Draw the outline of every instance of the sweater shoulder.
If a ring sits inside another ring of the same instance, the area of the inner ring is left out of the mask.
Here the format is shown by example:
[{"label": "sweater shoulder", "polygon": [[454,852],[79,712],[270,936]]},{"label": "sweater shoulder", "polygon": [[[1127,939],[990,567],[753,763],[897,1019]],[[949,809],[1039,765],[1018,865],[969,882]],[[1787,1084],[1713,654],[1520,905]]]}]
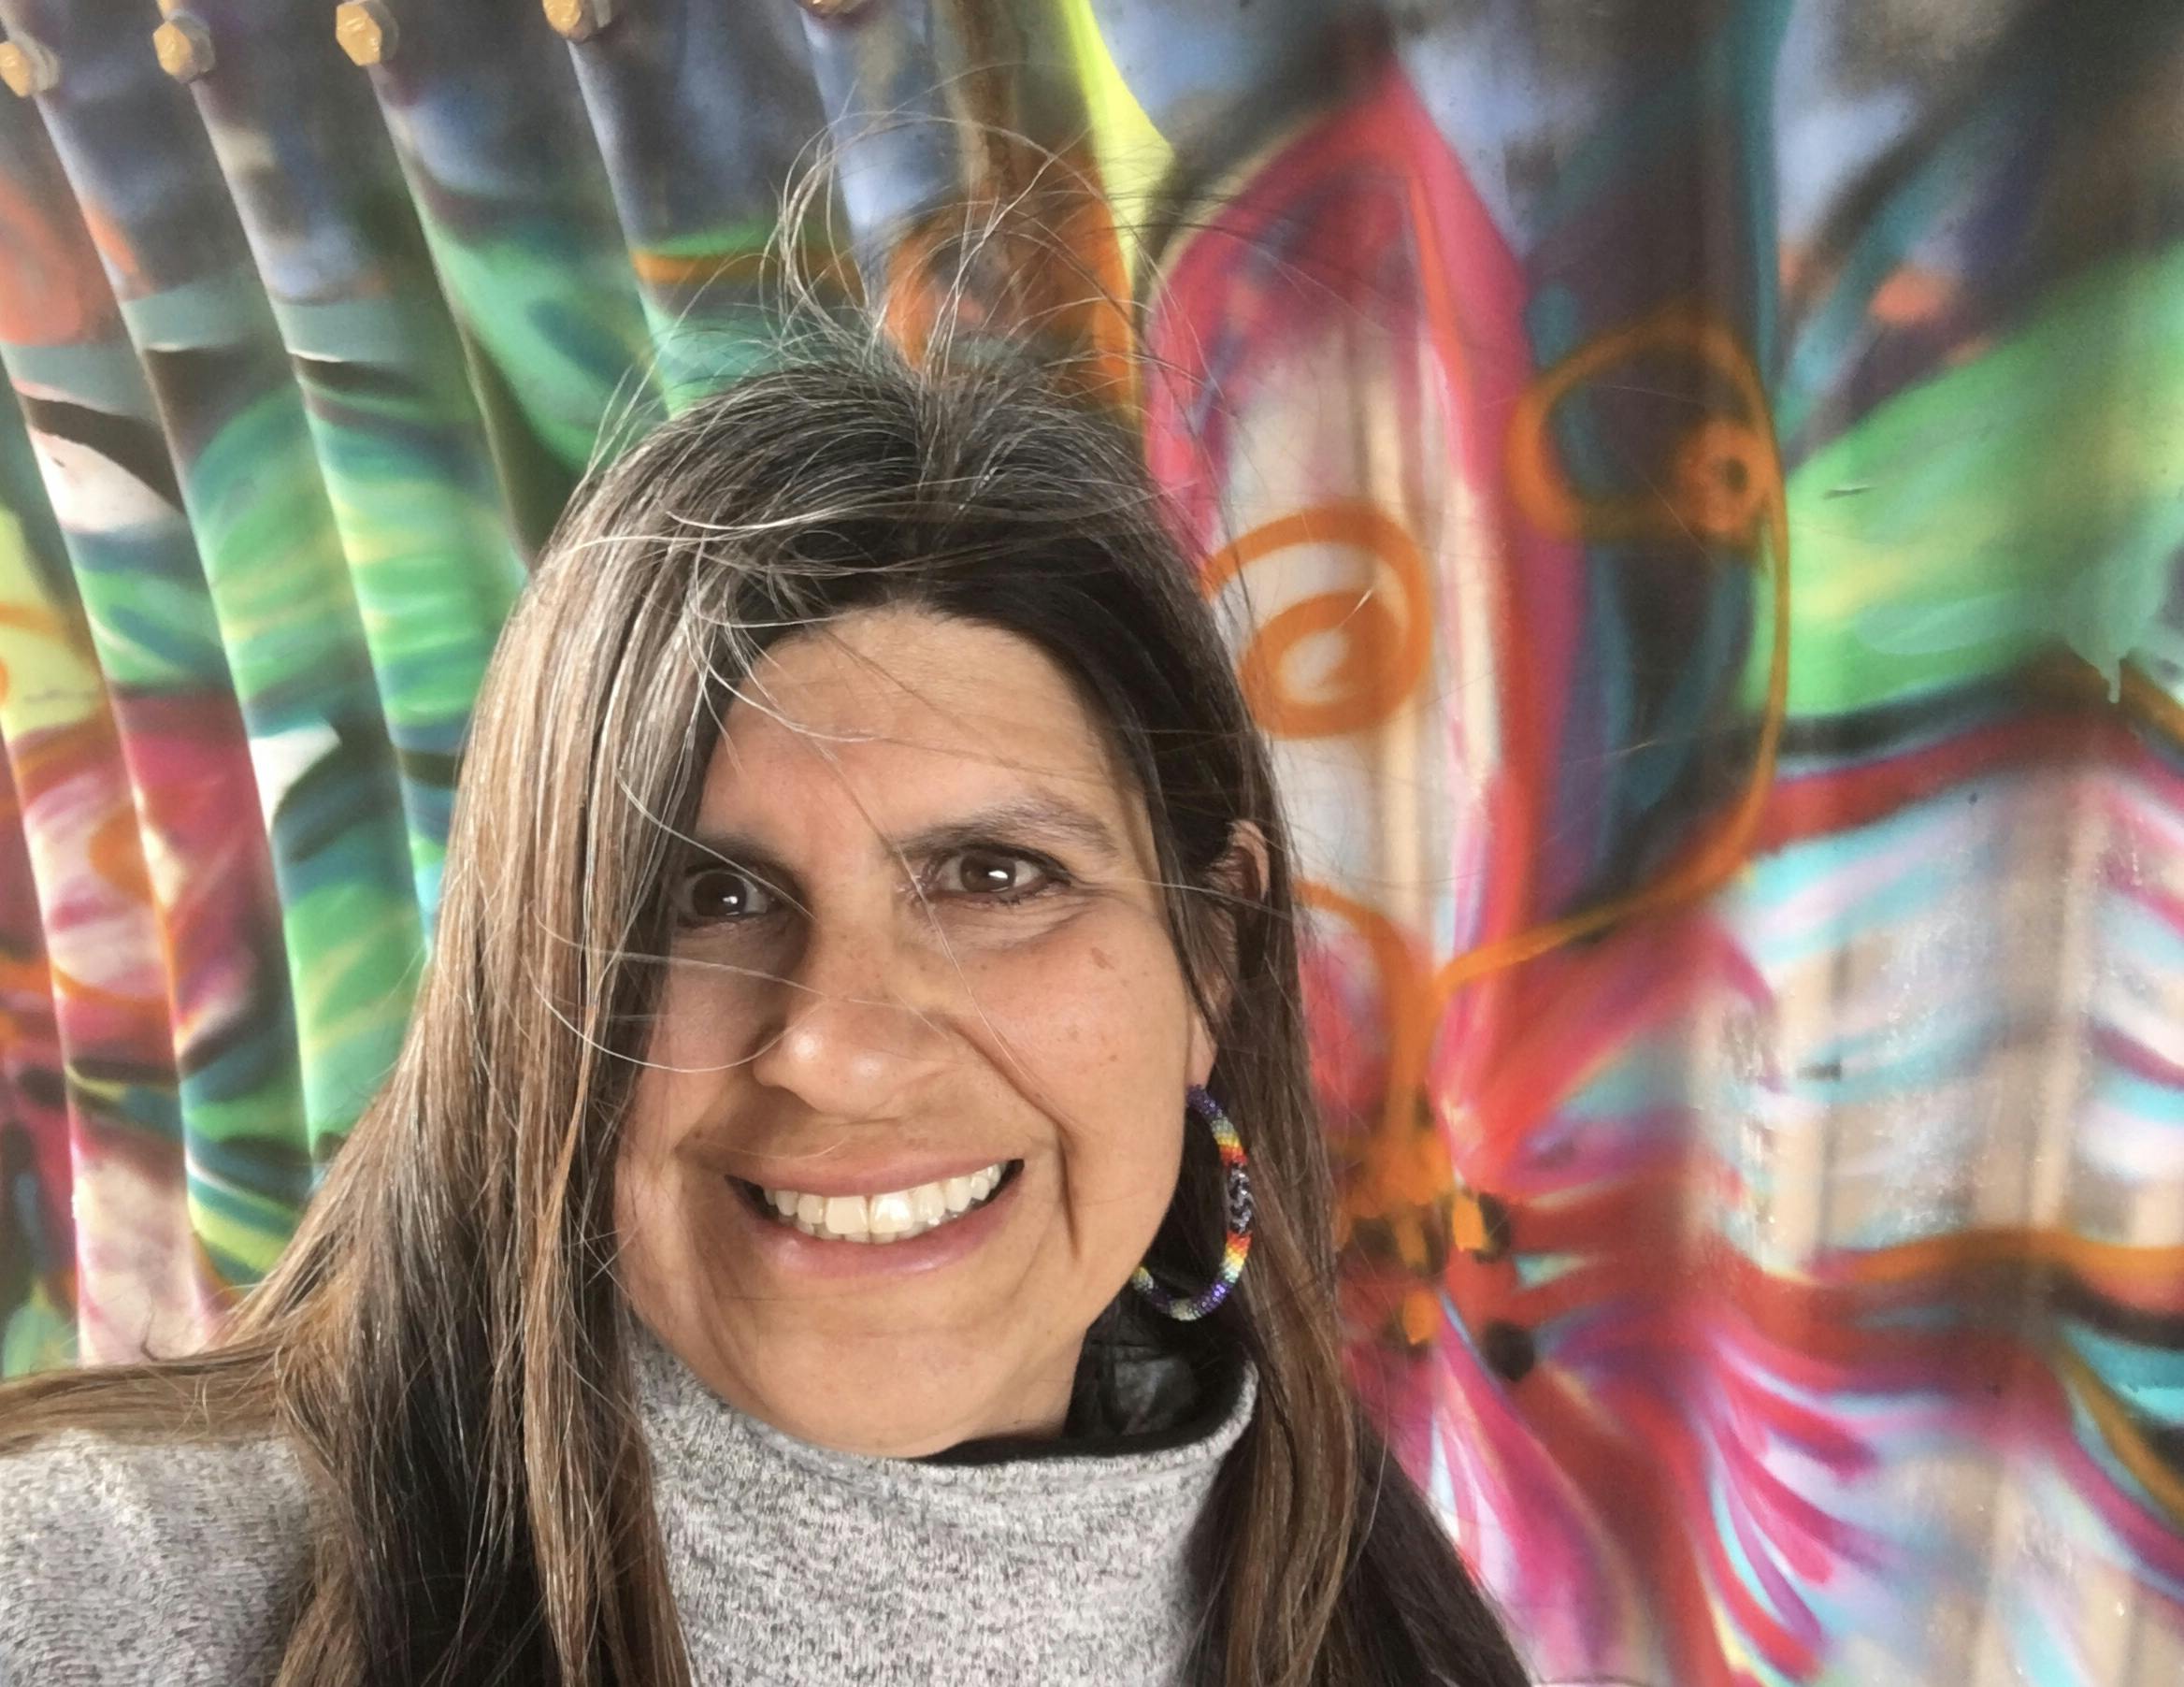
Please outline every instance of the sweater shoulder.
[{"label": "sweater shoulder", "polygon": [[0,1686],[109,1687],[150,1682],[251,1687],[273,1680],[309,1567],[311,1543],[309,1488],[293,1450],[272,1439],[226,1444],[134,1443],[71,1430],[0,1460]]}]

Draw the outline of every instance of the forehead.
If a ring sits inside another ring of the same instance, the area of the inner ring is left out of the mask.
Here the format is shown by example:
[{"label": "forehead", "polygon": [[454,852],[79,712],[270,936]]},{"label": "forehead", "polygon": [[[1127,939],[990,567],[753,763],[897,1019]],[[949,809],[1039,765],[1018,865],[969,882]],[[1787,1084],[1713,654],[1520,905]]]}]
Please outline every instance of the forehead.
[{"label": "forehead", "polygon": [[1029,641],[997,627],[904,609],[857,613],[780,642],[755,664],[724,714],[722,737],[706,779],[700,819],[748,829],[806,815],[831,824],[828,803],[849,801],[877,818],[934,818],[951,808],[1035,792],[1057,795],[1107,817],[1128,819],[1139,807],[1107,732],[1063,670]]}]

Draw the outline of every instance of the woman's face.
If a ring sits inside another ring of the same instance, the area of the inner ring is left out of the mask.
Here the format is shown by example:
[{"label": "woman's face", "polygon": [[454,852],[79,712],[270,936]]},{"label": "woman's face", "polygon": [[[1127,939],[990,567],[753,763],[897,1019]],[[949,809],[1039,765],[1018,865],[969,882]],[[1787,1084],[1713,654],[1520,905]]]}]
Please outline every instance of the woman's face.
[{"label": "woman's face", "polygon": [[1214,1056],[1166,932],[1145,809],[1073,686],[1037,647],[1001,630],[908,611],[871,611],[784,641],[758,666],[727,713],[693,835],[702,847],[671,892],[680,920],[620,1152],[616,1205],[624,1282],[640,1317],[712,1388],[731,1403],[806,1441],[859,1452],[915,1456],[981,1435],[1057,1431],[1085,1332],[1147,1249],[1174,1191],[1188,1084],[1205,1081]]}]

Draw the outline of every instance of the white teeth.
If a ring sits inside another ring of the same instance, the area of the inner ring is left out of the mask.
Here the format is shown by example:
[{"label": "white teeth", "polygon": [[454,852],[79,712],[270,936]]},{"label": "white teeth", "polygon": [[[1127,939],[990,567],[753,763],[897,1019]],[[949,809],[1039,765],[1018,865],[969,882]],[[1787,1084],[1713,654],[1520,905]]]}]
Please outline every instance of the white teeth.
[{"label": "white teeth", "polygon": [[879,1244],[909,1239],[949,1221],[986,1200],[999,1184],[1008,1164],[1005,1161],[971,1175],[868,1196],[822,1196],[787,1190],[761,1190],[768,1205],[786,1222],[807,1234],[829,1240]]},{"label": "white teeth", "polygon": [[876,1238],[899,1234],[912,1229],[914,1222],[911,1194],[907,1190],[872,1195],[868,1201],[869,1233]]},{"label": "white teeth", "polygon": [[866,1199],[861,1196],[835,1196],[826,1200],[823,1223],[826,1232],[839,1238],[862,1240],[869,1233]]}]

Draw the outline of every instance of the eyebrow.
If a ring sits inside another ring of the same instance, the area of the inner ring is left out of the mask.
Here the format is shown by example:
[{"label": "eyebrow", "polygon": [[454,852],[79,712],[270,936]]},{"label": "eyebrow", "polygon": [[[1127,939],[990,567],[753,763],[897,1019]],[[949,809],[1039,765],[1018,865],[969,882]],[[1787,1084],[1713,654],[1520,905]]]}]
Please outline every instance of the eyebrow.
[{"label": "eyebrow", "polygon": [[[1057,845],[1073,845],[1114,861],[1123,857],[1112,829],[1096,815],[1058,796],[1036,795],[1004,800],[888,842],[890,849],[908,858],[930,856],[1007,837]],[[691,836],[696,847],[743,867],[791,876],[778,856],[754,839],[738,832],[699,828]]]}]

